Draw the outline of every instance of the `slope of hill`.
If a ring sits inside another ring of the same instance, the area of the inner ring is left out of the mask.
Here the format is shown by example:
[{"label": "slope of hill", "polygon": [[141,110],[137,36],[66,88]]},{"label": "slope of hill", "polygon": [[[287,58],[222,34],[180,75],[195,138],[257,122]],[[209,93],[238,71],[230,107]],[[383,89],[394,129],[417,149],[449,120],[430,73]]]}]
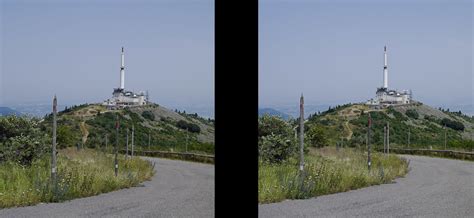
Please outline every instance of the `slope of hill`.
[{"label": "slope of hill", "polygon": [[334,145],[338,141],[343,140],[345,144],[352,146],[365,146],[366,142],[368,115],[370,112],[372,119],[372,130],[371,142],[380,148],[383,148],[383,128],[388,121],[390,128],[390,140],[391,146],[396,146],[403,147],[408,145],[408,134],[410,134],[410,146],[429,147],[444,148],[444,135],[446,131],[448,146],[456,148],[470,148],[474,146],[474,142],[472,138],[474,134],[474,118],[457,112],[449,112],[438,110],[418,102],[408,105],[398,106],[377,110],[361,104],[347,104],[333,108],[320,114],[315,114],[310,116],[308,125],[320,125],[325,127],[330,144]]},{"label": "slope of hill", "polygon": [[[104,106],[96,104],[86,104],[66,109],[58,113],[58,143],[60,147],[74,146],[78,143],[81,143],[88,147],[104,147],[107,139],[109,148],[115,144],[116,138],[115,124],[117,115],[119,118],[119,144],[123,149],[126,143],[127,128],[129,132],[129,144],[131,144],[131,131],[133,126],[135,130],[134,143],[138,149],[148,149],[148,144],[150,141],[150,149],[155,150],[163,150],[184,151],[188,146],[188,151],[206,153],[214,153],[214,121],[200,117],[196,114],[186,114],[170,110],[156,104],[149,105],[118,110],[107,110]],[[52,116],[48,114],[43,122],[43,129],[51,128]]]},{"label": "slope of hill", "polygon": [[262,116],[266,114],[272,116],[276,116],[281,118],[285,120],[289,120],[291,117],[291,116],[285,113],[279,111],[272,108],[261,108],[263,109],[259,109],[258,112],[259,116]]},{"label": "slope of hill", "polygon": [[19,116],[21,115],[21,113],[12,109],[8,107],[0,107],[0,116],[16,115]]}]

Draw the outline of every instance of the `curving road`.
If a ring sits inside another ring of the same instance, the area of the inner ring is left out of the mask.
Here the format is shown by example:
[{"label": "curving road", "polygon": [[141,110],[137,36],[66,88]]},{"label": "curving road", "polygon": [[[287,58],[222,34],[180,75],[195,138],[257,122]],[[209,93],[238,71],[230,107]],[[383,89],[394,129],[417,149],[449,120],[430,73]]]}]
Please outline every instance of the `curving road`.
[{"label": "curving road", "polygon": [[402,216],[413,217],[474,217],[474,162],[417,156],[411,156],[401,155],[410,160],[411,171],[404,178],[396,179],[394,183],[369,187],[342,193],[333,194],[305,200],[289,200],[277,203],[259,205],[259,217],[352,217],[356,216],[363,217],[398,217]]},{"label": "curving road", "polygon": [[151,181],[147,181],[138,187],[130,188],[90,197],[72,200],[67,202],[42,204],[26,207],[6,209],[0,210],[0,217],[112,217],[214,217],[214,165],[164,159],[152,158],[146,158],[156,163],[155,168],[156,172]]}]

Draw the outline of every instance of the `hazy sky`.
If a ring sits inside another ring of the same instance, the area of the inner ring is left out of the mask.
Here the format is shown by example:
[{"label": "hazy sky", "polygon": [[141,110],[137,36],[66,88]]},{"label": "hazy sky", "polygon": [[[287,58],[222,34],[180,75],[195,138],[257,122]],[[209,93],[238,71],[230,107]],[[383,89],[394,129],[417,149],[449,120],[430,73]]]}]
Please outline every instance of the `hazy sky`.
[{"label": "hazy sky", "polygon": [[214,106],[214,2],[210,0],[193,1],[189,0],[172,1],[158,0],[154,1],[134,0],[125,1],[121,0],[42,0],[0,0],[1,53],[1,80],[0,105],[4,105],[35,102],[50,102],[55,92],[62,104],[79,104],[87,102],[101,102],[112,95],[113,88],[119,87],[120,56],[121,46],[125,46],[125,88],[133,91],[148,90],[152,101],[171,108],[204,107],[213,110]]},{"label": "hazy sky", "polygon": [[388,45],[388,58],[389,88],[394,88],[399,90],[412,89],[414,98],[428,104],[435,105],[472,104],[473,98],[473,5],[473,0],[401,0],[317,1],[274,1],[262,0],[259,5],[259,103],[261,107],[283,104],[298,104],[300,94],[304,92],[306,104],[361,102],[375,97],[376,88],[382,86],[383,78],[383,46]]}]

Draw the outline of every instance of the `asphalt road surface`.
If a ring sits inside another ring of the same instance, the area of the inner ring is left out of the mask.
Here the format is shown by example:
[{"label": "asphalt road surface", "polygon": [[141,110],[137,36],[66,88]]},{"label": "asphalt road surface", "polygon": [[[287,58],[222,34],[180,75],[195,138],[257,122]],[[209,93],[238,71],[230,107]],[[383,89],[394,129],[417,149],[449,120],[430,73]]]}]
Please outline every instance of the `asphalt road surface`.
[{"label": "asphalt road surface", "polygon": [[396,179],[394,183],[368,187],[356,190],[303,200],[288,200],[277,203],[259,205],[259,217],[386,217],[474,217],[474,162],[417,156],[402,156],[410,160],[411,171],[403,178]]},{"label": "asphalt road surface", "polygon": [[146,158],[156,163],[155,168],[156,172],[151,181],[147,181],[136,187],[125,189],[90,197],[73,200],[61,203],[51,203],[25,207],[6,209],[0,210],[0,217],[117,217],[214,217],[214,165],[155,158]]}]

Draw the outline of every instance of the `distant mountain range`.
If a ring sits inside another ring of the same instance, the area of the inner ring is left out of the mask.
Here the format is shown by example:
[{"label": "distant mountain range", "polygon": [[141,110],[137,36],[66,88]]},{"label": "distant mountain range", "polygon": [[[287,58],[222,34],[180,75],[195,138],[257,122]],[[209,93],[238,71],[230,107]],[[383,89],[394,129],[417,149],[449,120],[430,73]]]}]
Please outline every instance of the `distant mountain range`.
[{"label": "distant mountain range", "polygon": [[22,115],[21,113],[8,107],[0,107],[0,116],[14,115],[18,115],[18,116]]},{"label": "distant mountain range", "polygon": [[258,110],[259,116],[264,116],[262,115],[267,114],[271,116],[276,116],[280,117],[285,120],[288,120],[293,117],[289,115],[280,111],[276,110],[272,108],[263,108]]}]

